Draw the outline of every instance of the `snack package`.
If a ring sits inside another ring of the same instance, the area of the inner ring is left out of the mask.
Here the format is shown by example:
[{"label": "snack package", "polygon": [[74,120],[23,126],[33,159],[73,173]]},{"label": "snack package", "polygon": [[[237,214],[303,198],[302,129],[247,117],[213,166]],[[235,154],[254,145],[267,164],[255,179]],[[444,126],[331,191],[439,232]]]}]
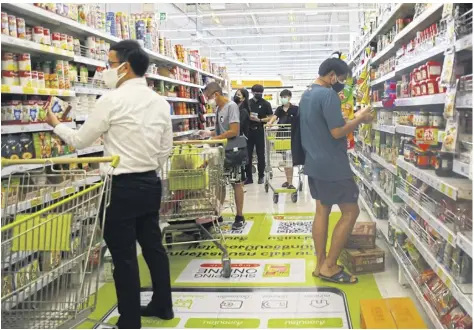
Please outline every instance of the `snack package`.
[{"label": "snack package", "polygon": [[64,143],[58,135],[54,134],[52,134],[51,137],[51,143],[52,157],[57,157],[65,155],[65,147]]},{"label": "snack package", "polygon": [[21,159],[30,159],[34,158],[34,150],[33,139],[31,134],[21,134],[19,138],[19,143],[21,147],[20,151],[20,155]]},{"label": "snack package", "polygon": [[46,158],[50,158],[52,154],[51,147],[51,134],[48,132],[40,132],[38,133],[33,133],[33,140],[35,151],[36,157],[39,158],[45,159]]},{"label": "snack package", "polygon": [[446,126],[445,135],[442,142],[442,151],[445,152],[449,152],[453,153],[457,150],[456,149],[458,130],[457,120],[452,118],[453,119],[448,119]]},{"label": "snack package", "polygon": [[43,108],[46,112],[50,111],[57,116],[57,118],[61,121],[67,121],[68,119],[68,115],[71,109],[71,105],[70,104],[55,96],[50,96],[47,101]]},{"label": "snack package", "polygon": [[[346,122],[352,120],[354,117],[354,100],[353,93],[354,89],[352,76],[346,80],[345,88],[338,94],[341,100],[341,108],[343,116]],[[347,149],[353,149],[355,145],[354,135],[351,131],[347,136]]]},{"label": "snack package", "polygon": [[11,159],[15,160],[20,159],[21,155],[21,149],[22,149],[19,135],[8,135],[6,139],[2,139],[2,157],[7,159]]},{"label": "snack package", "polygon": [[454,82],[454,78],[455,76],[454,72],[455,60],[455,52],[453,46],[446,51],[442,69],[440,80],[440,85],[443,86],[447,87],[451,86]]},{"label": "snack package", "polygon": [[2,297],[3,297],[11,293],[14,289],[13,277],[11,275],[7,275],[2,277],[2,288],[1,293]]}]

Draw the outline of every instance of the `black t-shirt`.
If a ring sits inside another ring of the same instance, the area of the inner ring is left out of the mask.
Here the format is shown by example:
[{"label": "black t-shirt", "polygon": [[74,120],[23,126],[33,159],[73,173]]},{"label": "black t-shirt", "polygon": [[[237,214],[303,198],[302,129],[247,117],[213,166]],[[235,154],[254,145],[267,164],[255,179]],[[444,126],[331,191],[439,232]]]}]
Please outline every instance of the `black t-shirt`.
[{"label": "black t-shirt", "polygon": [[241,135],[245,135],[247,138],[248,136],[250,121],[250,112],[246,101],[239,106],[240,114],[240,131]]},{"label": "black t-shirt", "polygon": [[297,105],[290,104],[289,110],[285,111],[284,112],[283,106],[279,106],[276,110],[274,114],[279,120],[278,123],[279,124],[283,125],[288,124],[293,124],[294,119],[297,117],[298,113],[298,109],[299,109]]},{"label": "black t-shirt", "polygon": [[[249,101],[250,107],[250,112],[253,113],[257,113],[259,119],[263,119],[273,115],[273,111],[270,102],[269,102],[264,99],[255,100],[255,98],[253,98]],[[262,127],[263,128],[264,123],[256,122],[251,120],[250,123],[250,128],[254,129]]]}]

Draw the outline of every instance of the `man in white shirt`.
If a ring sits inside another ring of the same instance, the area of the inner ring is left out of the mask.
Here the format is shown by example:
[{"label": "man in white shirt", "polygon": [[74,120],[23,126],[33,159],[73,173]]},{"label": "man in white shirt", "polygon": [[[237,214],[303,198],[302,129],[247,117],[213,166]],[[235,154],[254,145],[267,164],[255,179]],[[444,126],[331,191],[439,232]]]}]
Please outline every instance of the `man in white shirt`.
[{"label": "man in white shirt", "polygon": [[[104,71],[103,78],[107,86],[114,89],[100,98],[83,126],[78,131],[61,124],[53,113],[48,113],[47,120],[57,134],[67,143],[78,149],[87,147],[103,134],[104,140],[104,155],[120,155],[120,163],[113,173],[111,203],[107,209],[104,227],[104,237],[113,259],[114,267],[114,277],[118,302],[118,310],[121,315],[117,327],[132,329],[141,327],[141,316],[154,316],[167,320],[174,318],[172,306],[169,267],[169,261],[162,243],[162,238],[158,223],[158,216],[162,192],[161,183],[156,172],[169,156],[172,148],[172,127],[170,113],[170,106],[165,99],[148,88],[144,76],[149,64],[149,58],[137,42],[125,39],[109,48],[108,70]],[[137,240],[141,246],[143,255],[150,270],[153,287],[153,296],[149,305],[141,311],[140,302],[140,284],[136,245]]]}]

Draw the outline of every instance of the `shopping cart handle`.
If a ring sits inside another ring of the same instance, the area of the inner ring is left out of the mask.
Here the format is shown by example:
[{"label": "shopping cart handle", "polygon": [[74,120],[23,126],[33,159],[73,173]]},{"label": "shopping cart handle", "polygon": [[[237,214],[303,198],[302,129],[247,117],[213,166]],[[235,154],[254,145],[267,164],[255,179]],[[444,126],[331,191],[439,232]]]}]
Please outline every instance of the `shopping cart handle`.
[{"label": "shopping cart handle", "polygon": [[211,140],[213,139],[209,140],[191,140],[179,141],[175,141],[174,140],[173,145],[223,145],[223,146],[227,145],[227,139]]},{"label": "shopping cart handle", "polygon": [[115,168],[117,167],[120,161],[120,157],[117,155],[113,156],[105,157],[95,157],[73,158],[57,158],[37,159],[39,158],[31,159],[2,159],[1,163],[3,168],[5,166],[16,165],[41,164],[47,165],[58,164],[68,164],[91,163],[106,163],[110,162],[110,165]]}]

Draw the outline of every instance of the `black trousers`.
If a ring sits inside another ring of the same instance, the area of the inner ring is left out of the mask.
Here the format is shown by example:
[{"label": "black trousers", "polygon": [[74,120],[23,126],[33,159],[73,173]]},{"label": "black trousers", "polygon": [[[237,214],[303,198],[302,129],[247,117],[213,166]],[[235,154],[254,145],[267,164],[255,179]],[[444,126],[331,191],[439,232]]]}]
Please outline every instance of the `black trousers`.
[{"label": "black trousers", "polygon": [[260,127],[256,129],[249,128],[249,134],[247,144],[249,156],[248,159],[248,164],[246,167],[246,173],[247,179],[252,179],[252,167],[254,147],[256,149],[258,165],[257,167],[258,173],[259,178],[264,177],[265,173],[265,143],[264,128]]},{"label": "black trousers", "polygon": [[137,240],[141,247],[144,258],[149,268],[153,287],[152,306],[157,309],[171,309],[172,305],[169,260],[162,243],[162,238],[159,226],[159,212],[162,190],[160,179],[156,177],[156,172],[152,172],[120,175],[112,177],[111,205],[107,208],[104,230],[104,238],[112,257],[114,265],[114,278],[120,316],[117,326],[121,328],[134,329],[141,327],[140,304],[140,283],[136,244]]}]

